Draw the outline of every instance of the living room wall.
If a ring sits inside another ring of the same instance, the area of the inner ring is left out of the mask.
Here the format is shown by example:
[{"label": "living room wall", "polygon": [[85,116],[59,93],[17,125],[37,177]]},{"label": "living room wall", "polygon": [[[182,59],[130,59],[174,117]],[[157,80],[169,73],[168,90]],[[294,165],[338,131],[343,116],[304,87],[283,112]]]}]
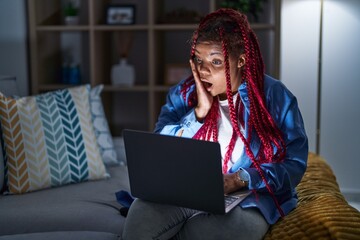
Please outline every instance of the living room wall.
[{"label": "living room wall", "polygon": [[321,25],[321,1],[305,1],[283,0],[282,4],[281,53],[281,79],[297,96],[304,119],[307,132],[310,142],[310,150],[318,153],[326,159],[333,169],[337,177],[342,192],[347,196],[357,201],[360,201],[360,176],[358,172],[360,168],[360,163],[358,154],[360,129],[359,125],[360,119],[360,80],[360,70],[359,66],[360,58],[360,49],[358,45],[360,41],[360,1],[354,0],[323,0],[323,6],[322,29]]},{"label": "living room wall", "polygon": [[0,75],[11,76],[16,77],[19,91],[19,95],[23,96],[28,94],[29,90],[29,81],[27,51],[27,36],[26,5],[25,0],[1,0],[0,3]]}]

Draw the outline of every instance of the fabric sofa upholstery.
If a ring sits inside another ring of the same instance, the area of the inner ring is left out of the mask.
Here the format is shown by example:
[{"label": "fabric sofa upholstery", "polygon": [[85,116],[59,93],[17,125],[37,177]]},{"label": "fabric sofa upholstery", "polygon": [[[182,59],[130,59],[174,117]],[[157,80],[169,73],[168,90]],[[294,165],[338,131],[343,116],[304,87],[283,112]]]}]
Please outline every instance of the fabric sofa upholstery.
[{"label": "fabric sofa upholstery", "polygon": [[4,193],[0,198],[0,239],[118,239],[121,233],[124,220],[119,211],[121,207],[116,201],[115,192],[122,188],[128,190],[128,180],[126,167],[120,163],[125,160],[117,156],[101,100],[102,84],[92,88],[89,84],[85,84],[25,97],[7,96],[0,92],[0,140],[2,153],[0,157],[0,193]]},{"label": "fabric sofa upholstery", "polygon": [[[9,240],[35,239],[39,240],[80,239],[120,239],[125,218],[119,214],[122,206],[116,201],[115,193],[120,189],[129,190],[129,185],[126,166],[121,165],[107,168],[112,178],[86,182],[17,195],[0,195],[0,240]],[[270,228],[264,239],[360,239],[360,213],[348,204],[340,192],[336,179],[331,169],[324,159],[310,152],[306,173],[298,188],[299,204],[297,208]]]},{"label": "fabric sofa upholstery", "polygon": [[115,193],[120,189],[124,189],[128,190],[128,183],[127,170],[125,166],[114,166],[107,169],[112,178],[67,185],[59,187],[24,194],[14,195],[4,195],[0,196],[0,236],[9,235],[24,234],[17,236],[21,239],[29,239],[19,237],[29,233],[58,232],[78,232],[77,237],[81,236],[80,232],[84,233],[83,238],[78,239],[91,239],[88,232],[105,233],[110,233],[115,236],[120,236],[125,218],[119,214],[122,206],[116,202]]},{"label": "fabric sofa upholstery", "polygon": [[265,237],[265,240],[276,239],[343,239],[360,239],[360,215],[359,211],[349,205],[341,193],[333,171],[323,158],[311,152],[308,159],[308,166],[305,174],[297,189],[299,201],[297,208],[284,218],[279,220],[276,224],[272,226]]},{"label": "fabric sofa upholstery", "polygon": [[83,231],[62,231],[58,232],[50,232],[34,233],[22,234],[6,236],[0,236],[0,240],[20,240],[24,239],[29,240],[83,240],[81,239],[88,240],[121,240],[120,236],[110,233],[103,232]]}]

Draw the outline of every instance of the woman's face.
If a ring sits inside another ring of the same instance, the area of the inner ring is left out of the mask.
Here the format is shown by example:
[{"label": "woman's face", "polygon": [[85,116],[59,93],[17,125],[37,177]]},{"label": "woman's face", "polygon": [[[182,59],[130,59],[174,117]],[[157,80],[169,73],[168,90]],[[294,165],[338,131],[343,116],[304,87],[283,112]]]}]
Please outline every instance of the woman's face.
[{"label": "woman's face", "polygon": [[[225,61],[221,45],[216,43],[208,42],[201,42],[196,44],[195,51],[195,55],[194,62],[196,67],[199,74],[200,79],[204,85],[205,89],[213,96],[219,96],[220,100],[224,100],[227,98],[226,91]],[[232,92],[236,92],[241,83],[241,68],[245,62],[245,58],[243,54],[237,58],[229,57],[230,69],[230,76],[232,88]]]}]

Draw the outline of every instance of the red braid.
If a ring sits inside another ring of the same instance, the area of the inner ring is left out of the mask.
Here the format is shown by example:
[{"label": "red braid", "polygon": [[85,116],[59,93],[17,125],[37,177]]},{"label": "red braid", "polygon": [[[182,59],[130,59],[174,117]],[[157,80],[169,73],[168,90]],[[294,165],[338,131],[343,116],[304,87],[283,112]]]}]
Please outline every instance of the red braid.
[{"label": "red braid", "polygon": [[[194,57],[197,42],[206,41],[210,41],[221,44],[224,57],[225,67],[226,83],[230,117],[233,128],[233,133],[224,159],[223,168],[224,174],[228,171],[227,167],[228,163],[231,158],[237,139],[240,138],[244,144],[246,153],[251,160],[253,165],[256,169],[273,199],[281,215],[285,216],[260,166],[263,163],[274,163],[283,161],[285,157],[286,148],[282,133],[275,123],[266,106],[264,90],[264,65],[257,38],[250,26],[245,15],[230,9],[220,9],[207,15],[201,22],[197,31],[194,32],[191,50],[191,58]],[[230,74],[229,53],[238,58],[241,54],[245,54],[246,63],[241,72],[243,81],[245,81],[248,94],[250,110],[249,117],[247,124],[247,139],[241,131],[240,126],[245,126],[244,117],[244,105],[241,103],[239,95],[234,106]],[[220,116],[218,99],[214,98],[212,106],[208,114],[204,120],[204,124],[194,136],[194,138],[198,139],[218,141],[218,121]],[[192,91],[188,97],[185,96],[189,90],[195,83],[193,77],[190,77],[183,83],[181,92],[184,100],[188,99],[188,103],[191,107],[196,106],[197,102],[196,97],[196,91]],[[259,153],[256,157],[251,149],[250,145],[254,133],[260,140],[260,148]]]},{"label": "red braid", "polygon": [[229,57],[227,49],[227,44],[224,40],[223,42],[224,33],[224,29],[220,27],[220,36],[222,44],[223,53],[224,57],[225,67],[226,82],[227,92],[226,91],[227,96],[231,121],[233,128],[233,133],[228,147],[228,151],[226,152],[223,165],[223,171],[225,174],[228,170],[228,163],[231,158],[239,132],[241,136],[242,135],[240,132],[237,115],[236,116],[236,111],[234,106],[233,99],[232,88],[230,78],[230,72]]},{"label": "red braid", "polygon": [[193,137],[193,138],[198,139],[206,140],[208,141],[213,140],[211,141],[217,142],[218,138],[218,130],[217,126],[218,120],[220,116],[219,111],[219,102],[214,99],[213,103],[210,110],[205,119],[203,125]]}]

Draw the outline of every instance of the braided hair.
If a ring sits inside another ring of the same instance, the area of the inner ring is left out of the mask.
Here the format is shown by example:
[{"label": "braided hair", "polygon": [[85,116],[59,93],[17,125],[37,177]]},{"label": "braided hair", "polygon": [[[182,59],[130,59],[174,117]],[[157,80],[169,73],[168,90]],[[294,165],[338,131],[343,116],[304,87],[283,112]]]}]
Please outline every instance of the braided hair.
[{"label": "braided hair", "polygon": [[[229,105],[229,110],[233,131],[232,136],[225,155],[223,167],[224,174],[228,171],[227,166],[233,152],[237,138],[240,138],[244,144],[246,153],[252,161],[252,166],[255,167],[261,177],[273,199],[281,215],[284,216],[283,212],[270,186],[267,182],[263,171],[259,165],[263,163],[277,163],[283,161],[285,157],[286,149],[282,133],[275,123],[266,106],[264,90],[264,65],[257,38],[250,26],[246,16],[240,12],[230,9],[221,9],[209,14],[201,21],[197,30],[192,35],[191,58],[194,58],[195,52],[196,44],[200,42],[211,42],[220,44],[224,55],[226,82],[227,89],[226,93]],[[245,54],[246,63],[241,70],[242,82],[245,82],[249,100],[250,111],[248,120],[247,139],[240,130],[240,127],[244,127],[244,106],[240,100],[240,96],[238,94],[234,104],[231,88],[229,56],[238,58],[241,54]],[[209,112],[204,120],[204,124],[192,138],[218,142],[218,136],[219,105],[218,98],[214,98],[213,103]],[[259,152],[256,157],[251,149],[250,144],[252,138],[252,134],[256,134],[261,142]],[[191,75],[184,83],[181,90],[182,95],[185,101],[187,93],[195,83]],[[196,91],[192,91],[187,99],[189,106],[196,106],[197,102],[197,98]]]}]

